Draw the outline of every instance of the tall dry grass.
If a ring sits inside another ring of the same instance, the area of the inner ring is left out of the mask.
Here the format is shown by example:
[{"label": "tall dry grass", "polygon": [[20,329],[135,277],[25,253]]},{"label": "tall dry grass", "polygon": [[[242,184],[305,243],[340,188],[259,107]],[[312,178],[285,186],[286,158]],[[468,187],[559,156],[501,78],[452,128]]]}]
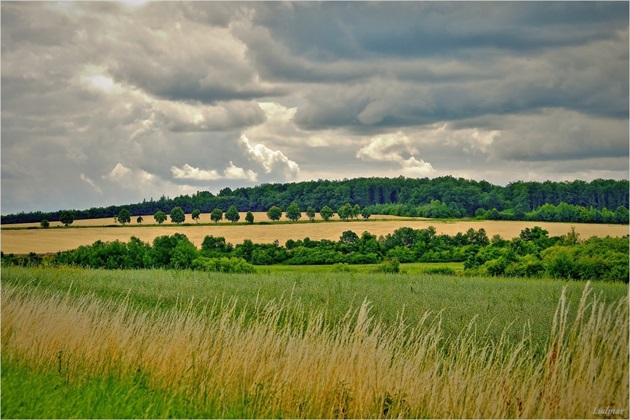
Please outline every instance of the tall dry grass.
[{"label": "tall dry grass", "polygon": [[110,374],[120,377],[140,376],[152,387],[160,388],[207,405],[225,408],[227,414],[236,407],[244,417],[370,418],[391,417],[577,418],[594,417],[594,409],[612,407],[628,410],[628,298],[613,304],[602,302],[586,285],[574,323],[567,322],[568,308],[563,294],[556,311],[547,357],[534,356],[526,337],[518,345],[510,344],[505,337],[493,342],[484,331],[479,331],[474,320],[455,337],[441,334],[441,315],[426,314],[413,329],[402,320],[389,329],[370,316],[368,301],[334,327],[326,321],[324,313],[305,309],[299,302],[281,301],[257,308],[258,317],[246,320],[244,311],[238,313],[235,303],[214,306],[200,315],[193,305],[168,311],[137,311],[124,302],[102,302],[88,296],[78,299],[60,294],[45,296],[27,288],[4,286],[2,293],[2,356],[14,358],[39,369],[57,370],[71,382],[93,375]]}]

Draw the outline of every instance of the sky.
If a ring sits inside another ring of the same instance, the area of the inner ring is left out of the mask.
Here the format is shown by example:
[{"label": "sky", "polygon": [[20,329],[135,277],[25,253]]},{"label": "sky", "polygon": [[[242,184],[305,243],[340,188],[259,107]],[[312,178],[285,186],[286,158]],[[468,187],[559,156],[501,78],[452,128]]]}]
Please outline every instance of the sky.
[{"label": "sky", "polygon": [[435,177],[450,175],[502,185],[516,181],[629,179],[629,2],[251,2],[134,2],[1,2],[1,214],[42,210],[77,209],[139,202],[146,199],[270,183],[380,176]]}]

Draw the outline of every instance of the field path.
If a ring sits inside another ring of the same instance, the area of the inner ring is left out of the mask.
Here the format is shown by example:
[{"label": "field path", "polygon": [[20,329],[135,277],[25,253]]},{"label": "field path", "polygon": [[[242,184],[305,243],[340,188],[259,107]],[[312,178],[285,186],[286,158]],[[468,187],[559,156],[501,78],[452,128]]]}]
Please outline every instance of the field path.
[{"label": "field path", "polygon": [[539,226],[549,231],[550,236],[563,235],[570,231],[572,225],[583,239],[593,236],[623,236],[629,233],[627,225],[588,224],[515,221],[456,221],[448,222],[429,220],[398,220],[393,219],[362,221],[318,223],[255,224],[251,225],[224,223],[213,225],[187,226],[168,225],[164,226],[152,226],[98,227],[2,230],[1,239],[1,248],[4,253],[26,254],[30,252],[49,253],[76,248],[81,245],[89,245],[99,239],[105,241],[121,240],[127,242],[133,235],[146,242],[152,242],[155,237],[163,235],[171,235],[177,232],[185,234],[198,248],[206,235],[221,236],[235,245],[249,239],[256,243],[271,243],[277,239],[283,246],[288,239],[301,239],[308,237],[313,240],[329,239],[338,240],[344,230],[352,230],[358,234],[367,231],[378,236],[388,234],[401,227],[410,227],[416,229],[434,226],[439,234],[453,235],[459,232],[464,232],[470,228],[477,230],[483,227],[489,237],[498,234],[507,240],[517,236],[526,227]]}]

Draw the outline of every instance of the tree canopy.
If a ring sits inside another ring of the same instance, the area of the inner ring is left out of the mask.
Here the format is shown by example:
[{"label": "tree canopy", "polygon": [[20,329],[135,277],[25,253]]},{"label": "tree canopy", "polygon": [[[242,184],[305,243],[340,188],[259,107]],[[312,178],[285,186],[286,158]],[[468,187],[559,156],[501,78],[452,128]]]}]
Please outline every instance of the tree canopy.
[{"label": "tree canopy", "polygon": [[274,221],[278,221],[281,218],[282,214],[282,210],[280,207],[276,206],[272,206],[267,212],[267,216],[270,220]]},{"label": "tree canopy", "polygon": [[161,224],[168,219],[166,215],[163,211],[159,210],[154,214],[154,218],[157,223],[160,224]]},{"label": "tree canopy", "polygon": [[185,220],[185,214],[182,208],[180,207],[174,207],[171,211],[170,215],[171,221],[171,222],[179,224],[179,223],[183,223]]},{"label": "tree canopy", "polygon": [[237,222],[240,218],[240,216],[236,206],[231,206],[227,211],[225,214],[226,219],[231,221],[233,223]]},{"label": "tree canopy", "polygon": [[223,218],[223,212],[220,208],[216,208],[211,212],[210,216],[211,220],[217,223]]},{"label": "tree canopy", "polygon": [[123,225],[131,222],[131,215],[128,209],[126,208],[122,208],[117,217],[117,221]]},{"label": "tree canopy", "polygon": [[201,214],[201,211],[198,209],[194,209],[191,214],[191,218],[197,222],[198,222]]},{"label": "tree canopy", "polygon": [[74,213],[71,211],[63,211],[59,216],[59,221],[65,225],[63,226],[67,226],[71,224],[72,224],[75,218]]},{"label": "tree canopy", "polygon": [[296,221],[301,218],[301,212],[298,204],[294,201],[287,208],[286,213],[286,217],[292,221]]}]

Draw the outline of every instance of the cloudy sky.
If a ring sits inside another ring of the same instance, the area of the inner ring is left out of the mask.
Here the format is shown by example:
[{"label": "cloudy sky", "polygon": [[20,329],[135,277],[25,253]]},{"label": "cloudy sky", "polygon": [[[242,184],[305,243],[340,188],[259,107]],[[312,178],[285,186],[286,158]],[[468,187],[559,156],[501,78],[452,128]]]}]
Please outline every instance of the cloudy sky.
[{"label": "cloudy sky", "polygon": [[449,175],[503,184],[518,180],[627,179],[629,169],[628,2],[533,2],[529,3],[419,2],[302,2],[296,3],[172,2],[1,2],[1,177],[2,213],[125,204],[146,199],[264,183],[371,176],[435,177]]}]

